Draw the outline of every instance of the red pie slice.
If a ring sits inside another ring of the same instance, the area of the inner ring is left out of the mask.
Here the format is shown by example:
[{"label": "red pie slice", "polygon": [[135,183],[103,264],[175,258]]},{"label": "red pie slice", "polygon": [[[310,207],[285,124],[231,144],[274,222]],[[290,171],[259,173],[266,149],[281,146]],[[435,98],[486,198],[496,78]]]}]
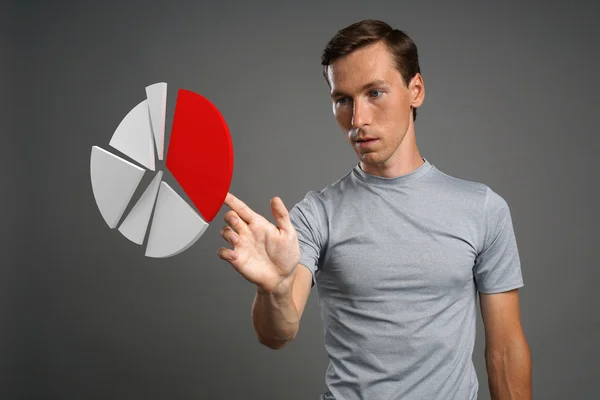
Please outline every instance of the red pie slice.
[{"label": "red pie slice", "polygon": [[233,170],[233,149],[229,130],[223,117],[215,105],[199,94],[187,90],[179,89],[177,97],[166,162],[166,166],[180,185],[206,221],[211,222],[218,213],[222,206],[230,187]]}]

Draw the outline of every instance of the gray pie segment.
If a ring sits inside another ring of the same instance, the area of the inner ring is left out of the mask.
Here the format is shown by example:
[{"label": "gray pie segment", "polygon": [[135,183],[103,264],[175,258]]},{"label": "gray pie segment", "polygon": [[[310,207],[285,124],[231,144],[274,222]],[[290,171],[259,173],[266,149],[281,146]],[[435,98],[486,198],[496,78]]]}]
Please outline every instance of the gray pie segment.
[{"label": "gray pie segment", "polygon": [[139,245],[142,245],[150,220],[152,212],[159,188],[162,176],[162,171],[158,171],[158,172],[120,226],[118,230],[127,238],[131,241]]},{"label": "gray pie segment", "polygon": [[153,132],[152,130],[148,105],[148,100],[146,99],[133,108],[124,118],[118,126],[113,135],[109,143],[110,146],[120,151],[140,164],[153,171],[155,170],[155,149]]},{"label": "gray pie segment", "polygon": [[167,90],[167,83],[163,82],[160,82],[146,87],[146,92],[150,117],[158,159],[163,161],[164,145],[165,122],[166,112]]},{"label": "gray pie segment", "polygon": [[171,257],[184,251],[194,244],[202,235],[209,224],[182,198],[164,181],[161,183],[150,229],[145,255],[149,257],[160,258]]},{"label": "gray pie segment", "polygon": [[99,211],[110,228],[112,229],[116,227],[122,215],[130,201],[146,170],[103,149],[97,146],[93,146],[91,151],[90,168],[91,183],[93,192]]}]

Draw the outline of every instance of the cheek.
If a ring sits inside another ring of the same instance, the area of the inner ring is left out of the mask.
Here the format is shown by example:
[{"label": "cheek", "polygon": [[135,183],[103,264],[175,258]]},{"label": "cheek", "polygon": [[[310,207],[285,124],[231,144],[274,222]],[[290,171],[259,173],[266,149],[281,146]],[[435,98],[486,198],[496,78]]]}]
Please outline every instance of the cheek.
[{"label": "cheek", "polygon": [[346,109],[341,108],[337,108],[337,110],[334,106],[334,115],[335,119],[340,127],[341,127],[345,130],[349,130],[351,123],[351,117],[349,113]]},{"label": "cheek", "polygon": [[383,110],[382,114],[382,120],[385,120],[387,125],[392,128],[401,128],[408,124],[409,120],[408,118],[410,110],[410,104],[407,99],[401,98],[394,98],[389,101],[385,106],[385,110]]},{"label": "cheek", "polygon": [[402,107],[396,103],[397,104],[387,104],[385,108],[379,108],[377,112],[377,126],[380,130],[380,132],[388,144],[392,146],[400,142],[408,126],[408,113],[404,111]]},{"label": "cheek", "polygon": [[387,103],[382,103],[373,108],[373,120],[375,125],[386,132],[390,130],[395,124],[395,120],[398,118],[397,113],[397,107],[389,102],[385,102]]}]

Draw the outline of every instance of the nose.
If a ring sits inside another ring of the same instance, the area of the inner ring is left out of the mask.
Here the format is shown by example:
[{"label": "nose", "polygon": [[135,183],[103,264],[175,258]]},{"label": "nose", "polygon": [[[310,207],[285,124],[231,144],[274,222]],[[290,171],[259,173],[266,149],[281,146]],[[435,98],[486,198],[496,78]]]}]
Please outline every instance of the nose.
[{"label": "nose", "polygon": [[368,105],[363,102],[359,100],[355,100],[353,107],[352,124],[353,128],[357,128],[359,129],[366,125],[370,124],[370,112],[368,108]]}]

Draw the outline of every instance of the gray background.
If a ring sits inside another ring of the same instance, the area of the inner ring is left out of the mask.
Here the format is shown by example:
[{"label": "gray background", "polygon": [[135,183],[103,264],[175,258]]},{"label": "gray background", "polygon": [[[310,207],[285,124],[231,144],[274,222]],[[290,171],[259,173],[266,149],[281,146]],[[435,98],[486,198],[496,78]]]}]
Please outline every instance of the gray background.
[{"label": "gray background", "polygon": [[[105,147],[123,115],[144,98],[144,86],[159,81],[168,82],[170,112],[178,87],[204,94],[222,111],[231,131],[235,152],[235,170],[230,190],[270,220],[269,199],[279,194],[290,208],[309,190],[320,189],[345,174],[357,160],[334,120],[319,63],[320,50],[338,29],[363,18],[380,18],[409,33],[418,44],[427,97],[416,122],[417,142],[423,156],[447,174],[488,184],[510,203],[526,284],[521,294],[523,325],[532,350],[534,399],[593,399],[600,390],[598,299],[593,295],[600,283],[598,247],[594,240],[598,224],[598,144],[596,120],[600,79],[598,2],[526,2],[448,5],[443,2],[353,1],[315,3],[280,2],[246,5],[242,2],[188,3],[18,2],[2,4],[2,77],[1,84],[2,138],[2,273],[1,280],[1,399],[316,399],[323,390],[326,364],[318,299],[313,289],[296,341],[278,352],[257,343],[249,314],[255,289],[215,254],[223,242],[219,234],[226,206],[193,248],[171,259],[145,259],[143,250],[106,226],[94,203],[89,176],[90,147]],[[489,399],[483,356],[483,330],[479,322],[474,358],[480,381],[480,399]]]}]

